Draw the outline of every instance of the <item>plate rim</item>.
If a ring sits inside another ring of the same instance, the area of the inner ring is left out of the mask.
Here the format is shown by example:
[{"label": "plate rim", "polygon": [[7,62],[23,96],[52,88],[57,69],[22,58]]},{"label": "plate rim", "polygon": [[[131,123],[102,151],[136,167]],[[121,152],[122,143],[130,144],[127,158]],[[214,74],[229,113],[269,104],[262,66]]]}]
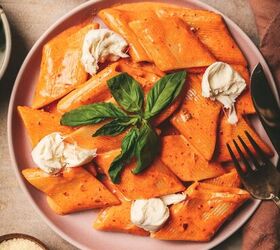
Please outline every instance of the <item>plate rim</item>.
[{"label": "plate rim", "polygon": [[[103,2],[103,0],[91,0],[77,6],[65,14],[53,23],[39,38],[32,47],[25,58],[17,75],[9,102],[7,123],[8,145],[12,166],[16,175],[17,180],[32,206],[41,217],[46,224],[56,233],[71,244],[81,249],[88,249],[88,247],[73,239],[69,236],[51,221],[47,216],[40,208],[35,201],[26,187],[25,183],[19,170],[14,149],[13,138],[13,133],[12,129],[13,121],[14,102],[21,78],[26,67],[34,52],[41,43],[56,27],[60,25],[66,20],[83,9],[95,4]],[[265,70],[268,81],[272,86],[274,93],[276,90],[276,85],[271,72],[263,56],[256,46],[244,31],[233,21],[228,17],[213,7],[199,0],[179,0],[182,2],[189,3],[198,6],[199,8],[208,10],[220,14],[224,19],[226,23],[231,25],[242,37],[251,48],[255,54],[260,54],[260,62]],[[251,212],[245,215],[244,219],[236,229],[227,234],[224,238],[219,241],[207,242],[205,250],[216,246],[222,243],[243,226],[247,221],[255,212],[262,201],[256,200]],[[159,0],[158,2],[163,2],[165,1]]]},{"label": "plate rim", "polygon": [[9,63],[11,55],[12,45],[12,38],[11,31],[8,19],[3,9],[0,4],[0,18],[2,22],[4,31],[5,39],[5,45],[4,58],[1,65],[0,66],[0,80],[1,80],[5,73]]}]

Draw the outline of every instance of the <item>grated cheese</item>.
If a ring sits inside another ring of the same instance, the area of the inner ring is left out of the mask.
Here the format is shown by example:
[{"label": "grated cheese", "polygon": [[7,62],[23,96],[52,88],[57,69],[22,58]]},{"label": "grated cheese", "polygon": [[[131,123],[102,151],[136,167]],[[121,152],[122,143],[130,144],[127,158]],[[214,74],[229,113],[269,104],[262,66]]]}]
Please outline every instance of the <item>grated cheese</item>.
[{"label": "grated cheese", "polygon": [[6,240],[0,243],[0,250],[43,250],[43,248],[34,242],[30,240],[21,238],[16,238],[12,239]]}]

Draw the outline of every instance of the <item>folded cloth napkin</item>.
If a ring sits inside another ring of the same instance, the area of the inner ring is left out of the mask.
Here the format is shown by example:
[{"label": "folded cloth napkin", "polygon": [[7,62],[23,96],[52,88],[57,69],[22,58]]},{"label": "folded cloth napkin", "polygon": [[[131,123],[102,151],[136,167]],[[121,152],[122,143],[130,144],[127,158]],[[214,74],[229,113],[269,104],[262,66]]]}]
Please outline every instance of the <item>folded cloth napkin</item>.
[{"label": "folded cloth napkin", "polygon": [[[271,69],[279,91],[280,89],[280,16],[280,0],[250,0],[250,3],[253,10],[260,38],[260,43],[259,47]],[[243,250],[280,250],[280,211],[273,202],[265,201],[260,206],[256,212],[246,225],[245,225],[243,233],[243,242],[242,246]]]},{"label": "folded cloth napkin", "polygon": [[259,47],[262,53],[270,67],[274,76],[276,83],[278,86],[278,90],[280,90],[280,29],[280,0],[250,0],[251,6],[255,15],[255,18],[260,38],[260,43]]}]

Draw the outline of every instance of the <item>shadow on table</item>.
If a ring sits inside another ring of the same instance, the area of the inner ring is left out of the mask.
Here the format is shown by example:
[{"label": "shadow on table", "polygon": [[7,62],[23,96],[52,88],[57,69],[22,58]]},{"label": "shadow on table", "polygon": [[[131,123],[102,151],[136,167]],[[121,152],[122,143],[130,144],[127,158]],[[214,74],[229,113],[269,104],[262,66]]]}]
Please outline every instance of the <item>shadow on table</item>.
[{"label": "shadow on table", "polygon": [[238,250],[240,249],[242,234],[242,230],[239,230],[236,232],[230,237],[227,240],[220,244],[216,247],[211,249],[212,250]]},{"label": "shadow on table", "polygon": [[16,77],[24,59],[28,52],[24,39],[20,34],[15,26],[11,23],[10,22],[10,26],[12,34],[12,48],[10,61],[5,73],[3,77],[0,81],[0,105],[7,105],[9,101],[11,93]]}]

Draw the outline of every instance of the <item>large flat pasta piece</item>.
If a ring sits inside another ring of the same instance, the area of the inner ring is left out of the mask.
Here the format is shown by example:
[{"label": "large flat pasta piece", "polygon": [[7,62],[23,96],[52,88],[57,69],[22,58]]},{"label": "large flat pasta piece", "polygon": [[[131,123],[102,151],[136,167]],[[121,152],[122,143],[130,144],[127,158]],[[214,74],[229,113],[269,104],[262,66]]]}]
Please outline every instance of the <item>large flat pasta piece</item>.
[{"label": "large flat pasta piece", "polygon": [[175,113],[171,119],[171,122],[176,129],[195,147],[206,160],[210,160],[212,157],[215,149],[217,133],[217,128],[221,106],[220,104],[209,99],[202,97],[201,90],[201,84],[202,76],[198,75],[190,74],[187,83],[188,88],[186,96],[182,104],[177,113]]},{"label": "large flat pasta piece", "polygon": [[98,28],[100,26],[96,23],[91,23],[83,27],[77,26],[77,29],[71,28],[63,32],[45,44],[43,48],[41,66],[39,78],[35,91],[32,104],[32,108],[40,108],[62,97],[83,83],[87,80],[87,75],[81,62],[82,48],[83,41],[86,34],[89,30]]},{"label": "large flat pasta piece", "polygon": [[117,70],[118,63],[113,63],[95,75],[91,77],[88,81],[67,95],[58,102],[57,109],[61,112],[66,112],[76,108],[80,106],[96,102],[101,102],[111,97],[107,84],[107,80],[108,80],[120,73]]},{"label": "large flat pasta piece", "polygon": [[106,187],[87,171],[81,167],[77,167],[75,168],[66,168],[61,174],[55,175],[50,175],[37,168],[28,168],[23,170],[22,173],[26,180],[36,188],[48,195],[48,202],[57,214],[67,214],[88,209],[99,208],[120,204],[120,202],[117,197],[112,194]]},{"label": "large flat pasta piece", "polygon": [[105,124],[104,122],[98,124],[83,126],[78,129],[67,135],[65,140],[70,143],[76,143],[81,147],[87,149],[97,149],[98,154],[107,152],[121,147],[121,142],[125,135],[125,133],[115,136],[100,136],[94,137],[92,136],[97,130],[98,129]]},{"label": "large flat pasta piece", "polygon": [[158,231],[151,234],[151,237],[163,240],[178,240],[201,241],[209,241],[225,221],[230,218],[235,211],[239,207],[250,197],[249,193],[244,190],[236,188],[231,188],[202,183],[193,183],[186,191],[188,199],[183,202],[173,205],[170,209],[170,217],[166,224]]},{"label": "large flat pasta piece", "polygon": [[208,179],[203,181],[203,183],[206,183],[221,186],[236,188],[239,188],[241,185],[241,181],[237,172],[235,169],[232,169],[231,171],[220,176],[214,178]]},{"label": "large flat pasta piece", "polygon": [[173,5],[163,3],[151,2],[147,2],[143,3],[138,3],[122,4],[113,8],[124,11],[129,11],[135,13],[142,13],[153,10],[159,16],[165,17],[167,20],[171,17],[179,17],[191,27],[193,32],[199,39],[208,49],[216,58],[217,60],[235,64],[247,65],[247,62],[243,54],[229,32],[223,19],[221,15],[209,11],[184,8]]},{"label": "large flat pasta piece", "polygon": [[219,176],[225,173],[222,167],[219,163],[212,163],[205,160],[196,149],[191,146],[186,140],[183,136],[179,135],[170,136],[166,136],[162,138],[162,146],[161,159],[165,165],[169,167],[172,172],[176,174],[177,177],[183,181],[196,181],[210,178],[214,177]]},{"label": "large flat pasta piece", "polygon": [[[226,144],[229,143],[235,155],[238,157],[239,155],[237,151],[232,142],[233,139],[237,139],[238,134],[243,139],[246,144],[253,153],[256,153],[246,136],[244,131],[247,131],[253,138],[256,142],[267,155],[272,156],[273,154],[271,149],[257,134],[254,130],[243,117],[240,117],[238,122],[236,125],[232,125],[227,122],[227,119],[224,115],[221,119],[220,127],[218,134],[217,149],[216,156],[215,160],[221,162],[231,161],[231,157],[228,151]],[[240,144],[240,147],[245,155],[247,154]]]},{"label": "large flat pasta piece", "polygon": [[180,19],[176,17],[164,18],[153,16],[147,17],[130,22],[129,25],[134,32],[145,49],[156,65],[160,70],[167,71],[177,69],[207,66],[215,62],[215,59],[207,49],[191,31],[188,25]]},{"label": "large flat pasta piece", "polygon": [[219,61],[226,62],[232,64],[238,64],[246,66],[247,62],[243,54],[229,32],[225,23],[221,15],[208,11],[203,10],[199,10],[184,8],[163,7],[159,7],[156,11],[158,15],[168,19],[168,17],[179,17],[190,26],[192,27],[193,32],[215,57]]},{"label": "large flat pasta piece", "polygon": [[156,73],[152,72],[153,68],[147,66],[142,68],[142,64],[137,64],[124,60],[119,60],[121,61],[112,64],[107,67],[96,75],[91,78],[84,84],[67,95],[59,101],[57,107],[58,111],[62,112],[66,112],[83,105],[99,102],[109,101],[112,97],[109,89],[107,83],[108,80],[122,72],[125,72],[132,76],[135,80],[139,82],[145,93],[149,91],[152,87],[156,81],[160,80],[159,71],[154,69]]},{"label": "large flat pasta piece", "polygon": [[29,107],[22,106],[18,106],[17,108],[20,115],[22,119],[30,139],[33,148],[44,136],[54,132],[59,132],[65,135],[70,133],[74,130],[73,129],[69,127],[60,125],[60,120],[61,116],[57,114],[54,114],[40,110],[36,110]]},{"label": "large flat pasta piece", "polygon": [[[141,173],[136,175],[132,174],[131,170],[136,167],[136,163],[134,161],[125,167],[121,176],[121,180],[119,184],[115,184],[115,186],[126,198],[130,200],[141,199],[145,199],[162,196],[162,195],[171,194],[185,190],[184,186],[181,183],[171,171],[164,165],[160,159],[156,159],[145,171]],[[120,150],[116,150],[107,153],[98,155],[95,159],[95,161],[100,169],[108,176],[108,172],[110,165],[113,160],[120,152]]]},{"label": "large flat pasta piece", "polygon": [[93,227],[98,230],[107,231],[120,232],[132,234],[137,235],[146,236],[150,235],[148,234],[150,233],[136,226],[131,222],[130,217],[131,202],[127,201],[123,201],[122,204],[119,205],[106,208],[100,211],[94,223]]},{"label": "large flat pasta piece", "polygon": [[127,41],[129,45],[129,53],[132,58],[135,62],[146,61],[151,61],[151,59],[148,55],[144,48],[142,46],[134,32],[131,29],[128,25],[130,19],[130,15],[125,11],[121,11],[116,9],[110,8],[106,9],[104,9],[99,12],[98,15],[107,26],[114,31],[118,33],[127,40]]}]

